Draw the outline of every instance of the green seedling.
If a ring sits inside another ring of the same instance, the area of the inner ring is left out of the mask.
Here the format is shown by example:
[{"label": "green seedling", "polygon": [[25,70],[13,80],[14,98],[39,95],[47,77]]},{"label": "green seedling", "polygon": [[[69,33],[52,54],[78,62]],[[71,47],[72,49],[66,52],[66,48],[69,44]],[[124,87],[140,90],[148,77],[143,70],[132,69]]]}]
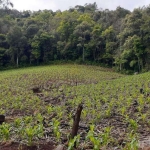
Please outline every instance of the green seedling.
[{"label": "green seedling", "polygon": [[133,120],[134,119],[129,119],[129,125],[133,131],[134,130],[136,132],[138,128],[138,125],[137,121]]},{"label": "green seedling", "polygon": [[74,150],[74,147],[78,147],[80,139],[80,135],[75,136],[72,140],[71,138],[69,141],[67,150]]},{"label": "green seedling", "polygon": [[86,140],[88,140],[88,138],[93,145],[94,150],[99,150],[101,145],[100,144],[100,139],[99,138],[94,136],[94,128],[95,126],[94,125],[90,125],[90,129],[86,137]]},{"label": "green seedling", "polygon": [[55,137],[56,135],[57,141],[60,141],[61,134],[59,130],[59,127],[60,123],[57,119],[53,118],[52,121],[53,130]]},{"label": "green seedling", "polygon": [[42,137],[44,132],[43,131],[43,125],[37,125],[35,126],[28,126],[24,131],[24,133],[27,139],[27,144],[30,146],[34,145],[33,144],[34,139],[37,137]]},{"label": "green seedling", "polygon": [[0,136],[2,140],[6,141],[10,139],[10,132],[11,128],[9,124],[5,123],[4,122],[1,126],[0,124]]}]

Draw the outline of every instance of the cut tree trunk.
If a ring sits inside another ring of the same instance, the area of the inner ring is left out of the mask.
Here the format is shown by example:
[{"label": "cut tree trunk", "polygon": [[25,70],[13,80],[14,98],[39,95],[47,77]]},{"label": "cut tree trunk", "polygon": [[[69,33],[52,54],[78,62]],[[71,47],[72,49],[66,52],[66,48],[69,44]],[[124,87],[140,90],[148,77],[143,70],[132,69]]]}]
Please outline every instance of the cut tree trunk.
[{"label": "cut tree trunk", "polygon": [[83,108],[82,104],[79,104],[74,118],[73,126],[71,134],[71,139],[72,139],[76,136],[77,136],[78,129],[80,120],[81,113]]}]

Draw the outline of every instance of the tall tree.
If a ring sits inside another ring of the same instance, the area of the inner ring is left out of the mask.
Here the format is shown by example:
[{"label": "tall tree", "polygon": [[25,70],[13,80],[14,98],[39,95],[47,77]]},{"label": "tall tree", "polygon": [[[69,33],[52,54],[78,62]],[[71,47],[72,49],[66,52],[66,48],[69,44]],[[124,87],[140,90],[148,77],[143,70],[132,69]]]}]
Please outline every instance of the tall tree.
[{"label": "tall tree", "polygon": [[9,45],[10,45],[9,52],[12,56],[13,63],[16,59],[16,64],[18,68],[19,62],[19,58],[21,53],[22,41],[22,35],[23,37],[22,33],[21,28],[17,26],[16,26],[14,27],[13,27],[11,31],[8,33],[7,38]]},{"label": "tall tree", "polygon": [[106,44],[105,45],[105,51],[106,49],[104,56],[103,56],[105,63],[108,63],[108,65],[113,65],[113,60],[114,62],[113,58],[114,60],[113,55],[116,48],[116,36],[114,31],[113,26],[110,26],[110,27],[106,29],[106,30],[102,32],[102,35],[105,39]]},{"label": "tall tree", "polygon": [[85,47],[87,43],[90,39],[91,26],[90,23],[89,23],[85,21],[84,20],[81,24],[77,25],[75,29],[74,34],[75,35],[78,37],[78,42],[79,42],[77,46],[77,47],[82,48],[82,60],[84,63],[85,59]]},{"label": "tall tree", "polygon": [[6,35],[2,34],[0,34],[0,66],[4,66],[9,60],[7,57],[6,52],[8,50],[9,46],[6,40]]}]

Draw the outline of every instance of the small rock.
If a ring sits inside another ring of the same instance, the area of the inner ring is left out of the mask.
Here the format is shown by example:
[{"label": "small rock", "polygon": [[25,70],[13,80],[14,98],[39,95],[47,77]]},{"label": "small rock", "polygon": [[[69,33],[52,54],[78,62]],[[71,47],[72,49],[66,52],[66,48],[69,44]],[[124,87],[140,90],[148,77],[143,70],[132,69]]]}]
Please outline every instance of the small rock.
[{"label": "small rock", "polygon": [[6,141],[4,141],[0,143],[1,147],[2,146],[6,144]]},{"label": "small rock", "polygon": [[138,72],[135,72],[134,75],[138,75]]},{"label": "small rock", "polygon": [[145,147],[141,150],[150,150],[150,147]]},{"label": "small rock", "polygon": [[59,145],[53,150],[64,150],[64,146],[63,145]]},{"label": "small rock", "polygon": [[61,88],[60,87],[59,92],[63,92],[63,89]]},{"label": "small rock", "polygon": [[4,145],[4,147],[7,147],[12,145],[13,143],[13,141],[7,141]]}]

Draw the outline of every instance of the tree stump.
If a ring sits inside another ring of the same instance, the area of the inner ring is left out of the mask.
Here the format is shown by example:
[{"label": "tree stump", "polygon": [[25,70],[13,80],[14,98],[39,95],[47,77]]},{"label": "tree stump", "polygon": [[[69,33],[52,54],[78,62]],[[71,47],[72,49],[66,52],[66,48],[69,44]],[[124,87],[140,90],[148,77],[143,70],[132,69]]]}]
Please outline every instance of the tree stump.
[{"label": "tree stump", "polygon": [[4,121],[5,123],[5,116],[4,115],[0,115],[0,123],[1,125]]},{"label": "tree stump", "polygon": [[[82,104],[79,104],[75,115],[74,118],[73,127],[72,128],[71,137],[69,138],[73,139],[76,135],[77,136],[78,129],[80,120],[81,113],[83,108]],[[76,147],[76,144],[73,146]]]},{"label": "tree stump", "polygon": [[40,88],[39,87],[36,87],[32,88],[33,93],[41,93]]}]

